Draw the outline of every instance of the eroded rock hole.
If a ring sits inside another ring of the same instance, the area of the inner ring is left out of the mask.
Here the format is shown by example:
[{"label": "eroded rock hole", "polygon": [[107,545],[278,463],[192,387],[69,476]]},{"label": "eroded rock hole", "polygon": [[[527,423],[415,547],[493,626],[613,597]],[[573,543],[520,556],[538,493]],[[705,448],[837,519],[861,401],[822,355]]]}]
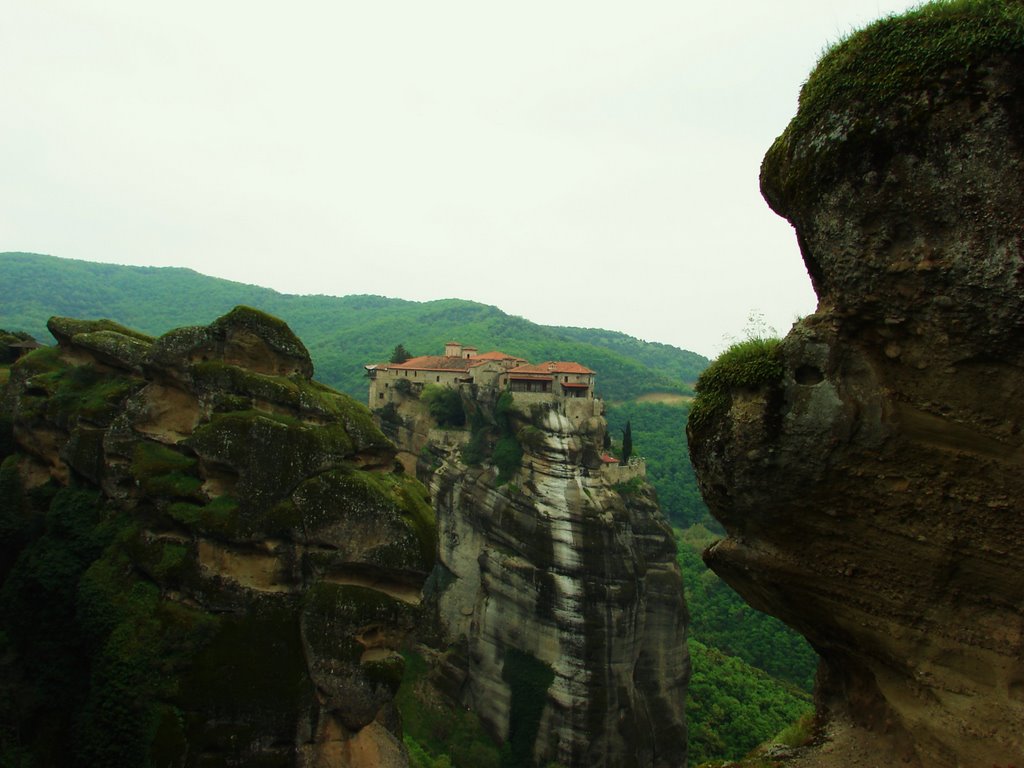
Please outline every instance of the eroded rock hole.
[{"label": "eroded rock hole", "polygon": [[822,372],[819,368],[809,365],[800,365],[795,372],[795,379],[798,384],[808,386],[813,386],[823,381],[824,377]]}]

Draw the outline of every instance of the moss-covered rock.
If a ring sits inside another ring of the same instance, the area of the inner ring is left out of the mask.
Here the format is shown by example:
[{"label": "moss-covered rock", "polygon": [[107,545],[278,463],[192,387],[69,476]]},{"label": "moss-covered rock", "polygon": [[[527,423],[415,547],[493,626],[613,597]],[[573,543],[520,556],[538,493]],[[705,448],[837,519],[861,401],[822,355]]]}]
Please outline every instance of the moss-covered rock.
[{"label": "moss-covered rock", "polygon": [[[0,756],[11,756],[4,734],[23,733],[28,755],[46,765],[296,765],[328,744],[357,737],[366,724],[399,728],[389,710],[404,667],[397,650],[417,623],[420,588],[433,564],[437,533],[426,490],[411,477],[393,473],[394,451],[363,406],[309,378],[312,370],[306,350],[283,322],[244,307],[207,326],[174,331],[155,341],[106,321],[51,320],[58,347],[33,351],[13,365],[0,416],[0,446],[8,457],[0,471],[0,533],[3,537],[0,634],[19,654],[0,653],[0,689],[31,701],[22,712],[0,708]],[[26,670],[43,669],[51,647],[38,639],[45,629],[74,650],[74,675],[62,666],[33,682]]]},{"label": "moss-covered rock", "polygon": [[74,341],[74,337],[80,334],[112,333],[130,338],[143,343],[149,343],[153,342],[153,337],[128,328],[108,319],[92,320],[85,320],[54,316],[47,321],[47,328],[60,345],[71,345]]},{"label": "moss-covered rock", "polygon": [[773,208],[783,216],[796,205],[811,203],[822,189],[832,185],[846,169],[868,173],[872,160],[897,154],[929,127],[938,103],[975,98],[979,84],[989,77],[992,67],[1011,66],[1019,71],[1024,60],[1024,5],[1003,0],[938,0],[876,22],[848,36],[825,53],[801,90],[798,112],[767,154],[762,167],[762,191]]},{"label": "moss-covered rock", "polygon": [[165,334],[155,341],[151,359],[155,365],[174,369],[194,362],[222,361],[232,365],[239,365],[257,373],[288,376],[295,375],[308,379],[313,375],[313,367],[307,349],[282,320],[250,307],[239,306],[210,325],[176,329]]}]

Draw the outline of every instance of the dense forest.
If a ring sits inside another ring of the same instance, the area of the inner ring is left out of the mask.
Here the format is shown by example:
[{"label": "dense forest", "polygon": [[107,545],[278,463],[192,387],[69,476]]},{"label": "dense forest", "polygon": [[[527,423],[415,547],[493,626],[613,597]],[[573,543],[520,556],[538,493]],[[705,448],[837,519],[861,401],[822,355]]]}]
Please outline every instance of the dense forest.
[{"label": "dense forest", "polygon": [[[485,349],[497,349],[535,361],[550,359],[576,360],[598,371],[598,392],[606,401],[610,435],[618,441],[629,424],[635,455],[644,457],[662,507],[679,533],[679,554],[692,620],[690,634],[694,671],[689,701],[691,766],[706,760],[740,757],[810,708],[809,698],[816,659],[803,640],[779,622],[753,610],[702,564],[699,552],[722,531],[703,505],[688,457],[685,434],[692,384],[709,361],[695,353],[606,330],[541,326],[481,304],[453,299],[420,303],[373,296],[288,296],[267,289],[206,277],[190,270],[103,265],[28,254],[0,253],[0,283],[6,287],[0,310],[0,329],[26,331],[45,343],[52,342],[44,326],[49,315],[110,319],[155,335],[177,326],[207,323],[242,302],[284,318],[309,347],[319,379],[365,402],[364,363],[387,361],[398,343],[414,354],[436,354],[450,338]],[[407,738],[415,766],[484,766],[500,759],[470,720],[452,712],[404,712]],[[411,659],[408,685],[415,685],[417,663]],[[7,372],[0,364],[0,385]]]}]

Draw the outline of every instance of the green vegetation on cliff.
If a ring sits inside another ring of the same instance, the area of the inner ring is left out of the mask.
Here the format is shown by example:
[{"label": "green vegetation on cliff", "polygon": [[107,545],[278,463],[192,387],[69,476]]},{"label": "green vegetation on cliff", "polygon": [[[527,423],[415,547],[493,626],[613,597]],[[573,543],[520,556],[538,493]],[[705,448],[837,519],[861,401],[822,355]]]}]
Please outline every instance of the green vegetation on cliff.
[{"label": "green vegetation on cliff", "polygon": [[405,741],[409,748],[412,768],[499,768],[501,758],[498,747],[487,734],[478,718],[461,707],[438,697],[435,689],[429,684],[427,666],[422,656],[415,652],[404,653],[406,662],[405,675],[395,701],[402,715]]}]

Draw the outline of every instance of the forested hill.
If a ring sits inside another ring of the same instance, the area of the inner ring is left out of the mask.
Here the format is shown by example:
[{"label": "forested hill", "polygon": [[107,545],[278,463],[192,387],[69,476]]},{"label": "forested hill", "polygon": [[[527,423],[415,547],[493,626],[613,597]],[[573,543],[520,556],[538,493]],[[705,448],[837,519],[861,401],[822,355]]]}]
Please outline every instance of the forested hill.
[{"label": "forested hill", "polygon": [[341,297],[288,295],[264,288],[205,276],[188,269],[109,265],[26,253],[0,253],[0,284],[4,288],[0,306],[0,328],[28,331],[41,341],[51,342],[44,323],[52,315],[91,318],[105,317],[150,334],[158,334],[177,326],[206,324],[241,303],[284,318],[310,349],[319,379],[362,400],[366,392],[363,363],[386,361],[398,343],[414,354],[439,354],[445,341],[454,339],[485,351],[496,348],[537,362],[549,359],[576,360],[598,371],[598,394],[609,400],[628,400],[649,392],[687,393],[708,360],[701,355],[664,344],[651,343],[609,330],[542,326],[487,305],[457,299],[417,302],[363,295]]}]

